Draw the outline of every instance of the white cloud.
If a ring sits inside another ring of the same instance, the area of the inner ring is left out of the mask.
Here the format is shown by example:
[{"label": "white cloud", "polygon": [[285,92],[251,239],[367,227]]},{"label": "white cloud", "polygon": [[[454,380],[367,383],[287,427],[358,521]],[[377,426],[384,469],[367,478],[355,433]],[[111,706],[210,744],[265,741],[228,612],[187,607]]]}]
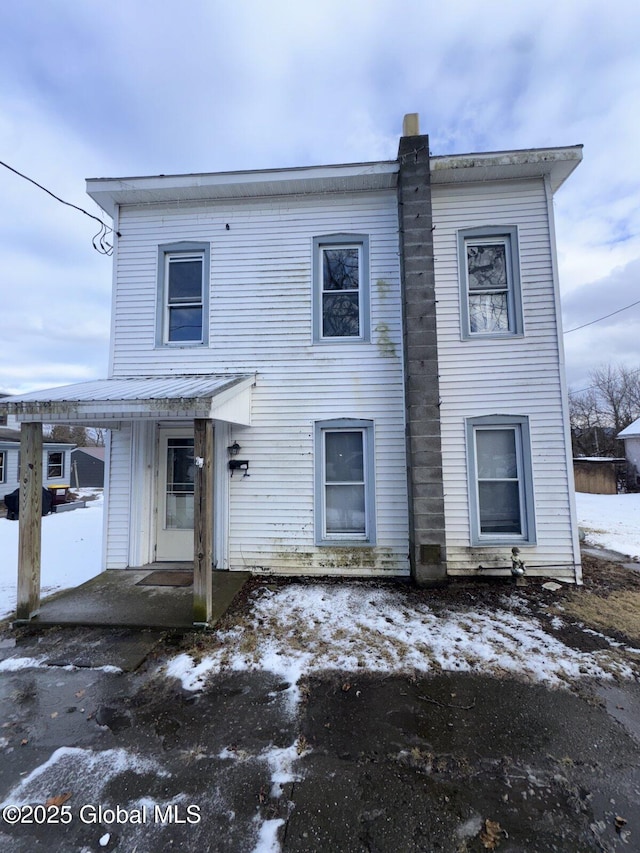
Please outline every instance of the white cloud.
[{"label": "white cloud", "polygon": [[[562,290],[567,297],[582,293],[595,318],[611,309],[611,292],[582,289],[640,258],[640,161],[635,152],[640,122],[636,109],[640,60],[636,43],[640,9],[632,0],[620,0],[613,9],[593,0],[528,3],[410,0],[399,5],[389,0],[325,0],[324,4],[209,0],[111,3],[108,13],[72,0],[0,4],[0,157],[68,200],[95,211],[84,191],[84,177],[206,171],[394,158],[404,112],[418,112],[435,154],[584,143],[584,162],[557,195],[556,211]],[[55,382],[69,382],[78,372],[105,375],[111,284],[110,263],[91,250],[92,222],[0,168],[0,284],[3,295],[0,340],[11,343],[15,371],[6,362],[0,370],[0,389],[22,390],[50,381],[52,364],[62,370]],[[638,363],[640,352],[628,332],[628,317],[566,337],[570,373],[581,373],[594,347]],[[616,289],[624,304],[633,300],[633,281]],[[566,324],[573,324],[577,300],[568,304]]]}]

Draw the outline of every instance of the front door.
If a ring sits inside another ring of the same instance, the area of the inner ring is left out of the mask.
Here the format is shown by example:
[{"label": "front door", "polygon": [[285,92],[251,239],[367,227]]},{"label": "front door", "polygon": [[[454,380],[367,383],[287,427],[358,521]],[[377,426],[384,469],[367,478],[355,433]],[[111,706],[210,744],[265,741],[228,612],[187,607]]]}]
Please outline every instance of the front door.
[{"label": "front door", "polygon": [[156,549],[156,561],[192,561],[194,556],[194,445],[193,432],[187,430],[168,429],[160,431],[158,477]]}]

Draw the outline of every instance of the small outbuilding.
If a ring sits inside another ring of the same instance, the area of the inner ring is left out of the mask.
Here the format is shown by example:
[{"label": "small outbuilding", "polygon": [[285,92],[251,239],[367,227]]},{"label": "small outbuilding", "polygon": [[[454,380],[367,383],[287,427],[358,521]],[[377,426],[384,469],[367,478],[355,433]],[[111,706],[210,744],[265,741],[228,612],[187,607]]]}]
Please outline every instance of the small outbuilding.
[{"label": "small outbuilding", "polygon": [[615,495],[618,491],[618,484],[624,474],[625,460],[612,457],[580,457],[573,460],[575,487],[576,492],[596,494],[608,494]]},{"label": "small outbuilding", "polygon": [[102,488],[104,484],[105,446],[100,447],[76,447],[71,453],[71,482],[72,488]]}]

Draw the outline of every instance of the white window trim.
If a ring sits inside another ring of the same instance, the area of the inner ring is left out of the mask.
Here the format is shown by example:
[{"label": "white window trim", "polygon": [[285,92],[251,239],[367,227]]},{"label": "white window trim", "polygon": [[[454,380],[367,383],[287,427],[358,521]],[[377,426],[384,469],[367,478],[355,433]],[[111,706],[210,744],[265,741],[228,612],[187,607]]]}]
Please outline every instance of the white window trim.
[{"label": "white window trim", "polygon": [[[315,541],[317,545],[359,545],[370,546],[376,543],[375,459],[375,449],[374,422],[369,420],[351,419],[334,419],[315,423]],[[354,533],[326,533],[326,507],[325,492],[326,478],[325,455],[325,434],[333,432],[360,432],[363,437],[364,489],[365,505],[365,532],[360,534]]]},{"label": "white window trim", "polygon": [[[524,330],[519,250],[518,230],[516,226],[485,226],[458,230],[458,254],[460,293],[461,338],[465,340],[480,340],[508,338],[523,336]],[[468,243],[493,243],[498,241],[504,242],[506,246],[507,274],[508,288],[507,295],[508,329],[503,331],[481,332],[471,332],[470,323],[467,248]]]},{"label": "white window trim", "polygon": [[[187,348],[209,346],[209,317],[210,243],[200,242],[184,241],[175,243],[159,245],[158,250],[157,280],[156,341],[156,347]],[[192,303],[201,306],[202,312],[202,325],[200,339],[181,341],[169,341],[169,323],[170,307],[168,299],[168,271],[171,258],[178,258],[185,259],[191,257],[197,257],[202,259],[202,284],[201,303]]]},{"label": "white window trim", "polygon": [[6,470],[7,458],[6,451],[2,450],[0,452],[0,483],[6,483]]},{"label": "white window trim", "polygon": [[[368,235],[344,233],[313,237],[313,262],[312,266],[313,288],[313,308],[312,335],[314,343],[328,344],[369,342],[371,334],[370,329],[370,284],[369,239]],[[323,336],[323,251],[332,248],[357,248],[359,252],[359,283],[358,292],[359,322],[359,336]]]},{"label": "white window trim", "polygon": [[[466,418],[467,470],[469,494],[470,539],[472,546],[521,545],[536,545],[535,507],[529,423],[528,417],[516,415],[490,415]],[[518,534],[494,533],[482,533],[480,523],[479,479],[477,469],[477,454],[476,435],[478,430],[498,430],[513,429],[516,437],[516,455],[520,505],[520,516],[522,532]]]}]

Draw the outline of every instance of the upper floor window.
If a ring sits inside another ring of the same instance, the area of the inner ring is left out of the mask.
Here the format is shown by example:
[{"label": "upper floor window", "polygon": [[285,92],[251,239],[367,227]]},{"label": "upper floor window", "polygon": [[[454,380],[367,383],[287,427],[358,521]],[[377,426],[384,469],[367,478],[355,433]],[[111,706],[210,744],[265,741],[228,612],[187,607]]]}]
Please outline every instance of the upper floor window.
[{"label": "upper floor window", "polygon": [[208,244],[186,242],[159,246],[158,275],[158,293],[157,344],[162,345],[200,345],[208,343],[208,288],[209,248]]},{"label": "upper floor window", "polygon": [[313,337],[316,342],[343,340],[368,341],[370,337],[369,304],[369,248],[367,235],[338,234],[314,238],[314,259],[313,266],[314,300]]},{"label": "upper floor window", "polygon": [[517,233],[516,227],[497,227],[470,228],[459,232],[459,258],[461,295],[462,338],[514,336],[523,334],[522,306]]},{"label": "upper floor window", "polygon": [[57,451],[49,451],[47,454],[47,479],[62,478],[64,475],[64,453]]}]

